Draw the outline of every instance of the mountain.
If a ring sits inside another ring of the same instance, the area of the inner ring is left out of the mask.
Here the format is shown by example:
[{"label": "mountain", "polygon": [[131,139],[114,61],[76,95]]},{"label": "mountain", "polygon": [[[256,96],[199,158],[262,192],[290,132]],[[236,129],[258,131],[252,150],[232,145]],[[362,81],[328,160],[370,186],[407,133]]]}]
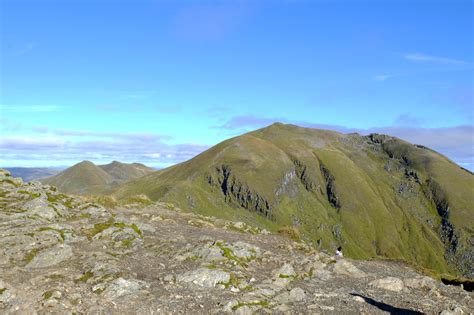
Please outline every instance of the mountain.
[{"label": "mountain", "polygon": [[11,176],[19,177],[23,180],[27,182],[31,181],[32,180],[38,180],[42,178],[53,176],[60,172],[63,169],[57,168],[40,168],[20,167],[13,167],[9,168],[4,168],[7,170],[13,175]]},{"label": "mountain", "polygon": [[473,282],[465,279],[451,280],[430,278],[403,263],[380,260],[358,261],[316,250],[303,241],[297,241],[237,222],[233,222],[186,212],[165,203],[127,204],[119,207],[107,208],[79,196],[69,196],[35,182],[25,184],[0,168],[0,314],[7,314],[202,314],[404,314],[468,314],[472,307]]},{"label": "mountain", "polygon": [[118,199],[145,193],[150,199],[173,203],[185,210],[244,222],[311,241],[318,248],[333,250],[340,245],[349,257],[367,259],[380,257],[405,261],[442,274],[463,275],[474,279],[474,176],[437,152],[422,146],[414,145],[394,137],[376,134],[365,136],[313,129],[277,123],[268,127],[224,141],[186,162],[156,172],[118,186],[113,193]]},{"label": "mountain", "polygon": [[128,164],[115,161],[109,164],[103,165],[96,165],[89,161],[83,161],[65,170],[54,176],[40,180],[42,183],[56,186],[61,192],[73,194],[96,194],[105,192],[115,185],[137,178],[155,171],[145,165],[137,163]]}]

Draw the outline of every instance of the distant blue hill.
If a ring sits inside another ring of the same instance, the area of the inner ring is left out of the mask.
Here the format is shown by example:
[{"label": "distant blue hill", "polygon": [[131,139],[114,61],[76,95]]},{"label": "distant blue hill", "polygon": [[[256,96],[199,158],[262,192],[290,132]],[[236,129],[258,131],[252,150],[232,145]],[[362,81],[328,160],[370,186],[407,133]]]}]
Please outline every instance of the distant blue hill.
[{"label": "distant blue hill", "polygon": [[34,180],[39,180],[37,179],[53,176],[65,168],[37,168],[31,167],[33,168],[27,167],[6,167],[5,169],[11,173],[13,177],[21,177],[25,183]]}]

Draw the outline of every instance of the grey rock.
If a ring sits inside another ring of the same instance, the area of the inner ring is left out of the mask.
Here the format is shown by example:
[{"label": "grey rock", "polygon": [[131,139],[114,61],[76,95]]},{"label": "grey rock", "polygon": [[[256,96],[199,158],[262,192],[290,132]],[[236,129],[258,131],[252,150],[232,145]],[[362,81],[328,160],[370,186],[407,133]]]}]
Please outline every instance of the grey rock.
[{"label": "grey rock", "polygon": [[229,246],[235,256],[241,259],[246,259],[248,260],[260,257],[261,255],[261,251],[259,247],[240,241],[234,243]]},{"label": "grey rock", "polygon": [[275,275],[278,277],[292,277],[296,276],[296,273],[292,265],[288,263],[285,263],[282,267],[277,270],[276,269]]},{"label": "grey rock", "polygon": [[379,279],[375,280],[369,283],[370,286],[376,287],[382,289],[391,291],[398,292],[402,291],[404,287],[404,284],[402,280],[398,278],[392,277],[385,277],[387,278]]},{"label": "grey rock", "polygon": [[72,249],[69,245],[60,245],[44,251],[35,256],[31,262],[26,267],[33,268],[42,268],[56,265],[72,257],[73,254]]},{"label": "grey rock", "polygon": [[339,260],[334,264],[333,271],[334,273],[340,275],[344,276],[348,276],[356,278],[361,278],[367,276],[365,275],[367,274],[360,270],[356,267],[350,262],[346,260]]},{"label": "grey rock", "polygon": [[431,289],[436,288],[436,282],[434,279],[424,276],[426,277],[420,277],[416,278],[406,279],[403,280],[404,284],[407,288],[414,289]]},{"label": "grey rock", "polygon": [[444,310],[439,314],[442,315],[459,315],[464,314],[464,311],[459,307],[455,307],[453,308],[448,310]]},{"label": "grey rock", "polygon": [[230,273],[216,269],[200,268],[193,271],[187,272],[177,277],[177,282],[193,283],[200,286],[205,287],[213,287],[217,285],[215,284],[222,283],[228,283],[230,280]]},{"label": "grey rock", "polygon": [[27,202],[23,205],[23,209],[27,211],[30,215],[36,215],[40,217],[48,220],[52,220],[56,218],[58,214],[50,205],[47,199],[43,197],[39,197],[41,198],[36,198],[31,200]]},{"label": "grey rock", "polygon": [[[123,296],[128,295],[136,294],[139,290],[147,286],[146,282],[133,279],[129,280],[121,278],[119,278],[114,280],[114,281],[110,283],[105,285],[106,287],[104,293],[103,291],[103,296],[112,299],[116,299]],[[93,289],[94,292],[103,287],[99,285],[100,286],[95,286],[95,290]]]},{"label": "grey rock", "polygon": [[226,259],[224,258],[222,250],[218,247],[211,244],[207,244],[207,245],[197,247],[196,249],[192,251],[194,255],[207,261],[214,261],[222,260]]},{"label": "grey rock", "polygon": [[306,298],[306,294],[304,290],[300,288],[297,287],[288,292],[284,292],[275,297],[275,299],[278,303],[285,304],[289,304],[302,301]]}]

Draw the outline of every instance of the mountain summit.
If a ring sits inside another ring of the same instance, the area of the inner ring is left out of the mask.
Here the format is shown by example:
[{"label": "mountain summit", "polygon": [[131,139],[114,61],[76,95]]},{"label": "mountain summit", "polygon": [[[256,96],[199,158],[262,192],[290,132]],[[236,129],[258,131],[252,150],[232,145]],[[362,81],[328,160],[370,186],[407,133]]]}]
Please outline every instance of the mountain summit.
[{"label": "mountain summit", "polygon": [[116,161],[105,165],[96,165],[89,161],[82,161],[54,176],[41,180],[42,183],[56,186],[61,192],[75,194],[95,194],[106,191],[113,186],[145,175],[156,171],[142,164],[136,163],[127,164]]},{"label": "mountain summit", "polygon": [[119,198],[143,193],[152,199],[171,202],[186,210],[227,219],[236,219],[273,230],[278,230],[312,241],[317,247],[332,250],[340,245],[349,257],[366,259],[380,257],[402,260],[443,273],[474,277],[472,262],[474,258],[473,234],[474,228],[474,176],[437,152],[422,146],[411,144],[391,136],[375,134],[364,136],[276,123],[268,127],[224,141],[188,161],[128,182],[118,187],[114,194]]}]

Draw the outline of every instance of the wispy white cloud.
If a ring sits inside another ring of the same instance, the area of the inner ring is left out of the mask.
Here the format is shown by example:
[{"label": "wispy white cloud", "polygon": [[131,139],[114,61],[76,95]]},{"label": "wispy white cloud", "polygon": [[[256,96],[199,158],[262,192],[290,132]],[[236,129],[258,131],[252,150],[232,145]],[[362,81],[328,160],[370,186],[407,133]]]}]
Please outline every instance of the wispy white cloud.
[{"label": "wispy white cloud", "polygon": [[90,140],[86,138],[73,139],[65,137],[32,135],[34,136],[9,136],[0,138],[0,163],[6,166],[21,165],[25,166],[36,165],[70,165],[72,161],[91,160],[97,162],[103,162],[117,160],[128,162],[140,162],[154,166],[167,166],[187,160],[204,151],[208,146],[190,143],[172,144],[165,143],[158,138],[147,141],[131,138],[107,138]]},{"label": "wispy white cloud", "polygon": [[122,139],[126,139],[130,140],[148,142],[146,141],[165,140],[169,140],[173,137],[166,135],[160,135],[152,133],[134,133],[112,132],[105,132],[86,130],[80,130],[60,129],[50,130],[53,134],[61,136],[84,137],[109,138]]},{"label": "wispy white cloud", "polygon": [[394,77],[395,77],[395,75],[383,74],[378,74],[380,75],[375,75],[373,78],[373,80],[380,82],[383,82]]},{"label": "wispy white cloud", "polygon": [[0,105],[0,111],[10,112],[21,113],[32,113],[49,112],[53,112],[62,111],[63,107],[55,105]]},{"label": "wispy white cloud", "polygon": [[410,61],[417,62],[428,62],[441,64],[458,65],[468,65],[471,63],[466,61],[451,58],[435,56],[419,53],[409,53],[403,55],[403,58]]}]

